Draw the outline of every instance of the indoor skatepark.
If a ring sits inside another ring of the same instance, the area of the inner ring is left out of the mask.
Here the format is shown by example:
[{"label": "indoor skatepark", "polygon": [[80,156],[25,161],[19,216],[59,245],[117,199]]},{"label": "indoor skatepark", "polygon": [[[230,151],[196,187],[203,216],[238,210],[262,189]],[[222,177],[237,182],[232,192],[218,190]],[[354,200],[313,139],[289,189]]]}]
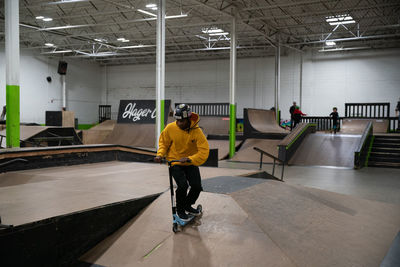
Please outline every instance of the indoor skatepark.
[{"label": "indoor skatepark", "polygon": [[[52,0],[5,0],[0,9],[3,14],[0,55],[0,71],[6,74],[0,81],[0,104],[3,108],[0,120],[0,250],[1,266],[76,266],[80,267],[143,266],[400,266],[400,195],[399,70],[398,2],[310,1],[198,1]],[[210,151],[207,161],[200,168],[203,189],[196,203],[203,206],[202,214],[175,233],[173,227],[168,164],[154,163],[160,132],[169,123],[175,123],[174,110],[183,102],[201,117],[198,125],[206,137]],[[291,106],[305,113],[291,130]],[[333,107],[338,110],[337,126],[334,130]]]}]

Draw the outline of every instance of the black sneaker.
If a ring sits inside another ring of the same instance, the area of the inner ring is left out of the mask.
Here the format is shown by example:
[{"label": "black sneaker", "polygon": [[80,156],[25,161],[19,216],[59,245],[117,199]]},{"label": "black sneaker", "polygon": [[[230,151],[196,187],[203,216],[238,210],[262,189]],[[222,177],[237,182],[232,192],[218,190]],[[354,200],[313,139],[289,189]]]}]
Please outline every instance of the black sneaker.
[{"label": "black sneaker", "polygon": [[199,210],[195,209],[190,206],[185,209],[189,214],[196,216],[200,215],[201,213]]},{"label": "black sneaker", "polygon": [[184,212],[178,212],[177,214],[180,219],[185,222],[189,221],[190,219],[188,215]]}]

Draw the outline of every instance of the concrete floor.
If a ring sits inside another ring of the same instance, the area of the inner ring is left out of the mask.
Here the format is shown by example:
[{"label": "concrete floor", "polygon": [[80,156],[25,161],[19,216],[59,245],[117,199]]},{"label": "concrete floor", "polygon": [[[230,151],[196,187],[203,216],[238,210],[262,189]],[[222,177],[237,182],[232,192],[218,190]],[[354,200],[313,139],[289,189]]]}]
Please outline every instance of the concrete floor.
[{"label": "concrete floor", "polygon": [[[301,185],[353,196],[365,199],[390,203],[395,204],[400,204],[400,169],[390,168],[379,168],[369,167],[358,170],[348,168],[297,166],[285,166],[284,173],[284,181],[289,184]],[[228,168],[250,169],[252,170],[260,168],[258,163],[245,163],[225,161],[219,161],[219,167]],[[272,164],[263,164],[263,170],[272,173]],[[281,166],[277,166],[275,176],[281,177]]]}]

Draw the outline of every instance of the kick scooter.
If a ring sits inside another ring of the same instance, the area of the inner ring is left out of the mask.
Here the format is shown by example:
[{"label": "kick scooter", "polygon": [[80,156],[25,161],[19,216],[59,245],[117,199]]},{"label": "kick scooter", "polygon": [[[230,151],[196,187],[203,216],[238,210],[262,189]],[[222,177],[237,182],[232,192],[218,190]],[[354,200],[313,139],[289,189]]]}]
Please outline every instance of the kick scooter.
[{"label": "kick scooter", "polygon": [[[183,227],[194,220],[196,216],[189,214],[188,213],[189,219],[188,221],[183,221],[182,218],[181,220],[177,214],[175,197],[173,187],[173,180],[171,170],[172,163],[177,162],[181,162],[178,160],[174,160],[170,161],[165,161],[168,163],[169,177],[170,186],[171,200],[172,211],[173,219],[173,227],[172,229],[175,234],[179,231],[179,226]],[[202,213],[202,206],[198,204],[197,209],[200,213]]]}]

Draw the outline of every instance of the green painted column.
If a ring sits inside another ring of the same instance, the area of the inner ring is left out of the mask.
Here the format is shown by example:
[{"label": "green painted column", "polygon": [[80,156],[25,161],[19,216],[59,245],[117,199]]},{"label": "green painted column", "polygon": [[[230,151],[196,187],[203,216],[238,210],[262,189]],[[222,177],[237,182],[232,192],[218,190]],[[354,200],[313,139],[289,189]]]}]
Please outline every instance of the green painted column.
[{"label": "green painted column", "polygon": [[20,147],[20,97],[19,74],[20,53],[19,48],[19,1],[11,0],[5,0],[5,44],[6,66],[6,144],[8,148],[16,147]]},{"label": "green painted column", "polygon": [[236,105],[234,104],[230,104],[230,126],[229,145],[229,158],[231,158],[234,156],[235,152],[236,134]]},{"label": "green painted column", "polygon": [[160,125],[160,130],[162,131],[165,127],[165,122],[164,124],[165,118],[165,100],[163,99],[161,100],[160,117],[161,118]]},{"label": "green painted column", "polygon": [[20,89],[18,85],[6,85],[6,107],[7,111],[6,120],[6,141],[7,147],[20,147]]}]

